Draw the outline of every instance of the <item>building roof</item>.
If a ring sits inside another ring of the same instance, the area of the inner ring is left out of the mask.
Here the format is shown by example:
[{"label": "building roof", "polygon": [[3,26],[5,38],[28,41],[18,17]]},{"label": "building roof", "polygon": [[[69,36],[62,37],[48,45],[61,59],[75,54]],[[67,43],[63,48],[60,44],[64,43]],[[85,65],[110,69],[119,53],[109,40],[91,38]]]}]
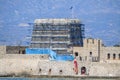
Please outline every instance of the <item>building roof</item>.
[{"label": "building roof", "polygon": [[76,23],[80,23],[80,20],[78,19],[66,19],[62,18],[64,19],[37,19],[33,22],[36,23],[46,23],[59,24],[63,24]]}]

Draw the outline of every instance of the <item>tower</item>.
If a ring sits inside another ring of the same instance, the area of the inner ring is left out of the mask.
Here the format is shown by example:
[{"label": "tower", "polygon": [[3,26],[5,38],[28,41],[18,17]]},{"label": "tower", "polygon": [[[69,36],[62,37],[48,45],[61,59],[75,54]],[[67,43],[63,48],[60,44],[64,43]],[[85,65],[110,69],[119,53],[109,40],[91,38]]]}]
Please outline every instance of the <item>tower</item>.
[{"label": "tower", "polygon": [[54,51],[59,54],[65,54],[70,52],[68,52],[68,48],[69,48],[73,46],[83,46],[83,33],[82,26],[81,22],[77,19],[36,19],[34,23],[34,25],[33,30],[31,43],[30,48],[48,48],[52,50],[53,51]]}]

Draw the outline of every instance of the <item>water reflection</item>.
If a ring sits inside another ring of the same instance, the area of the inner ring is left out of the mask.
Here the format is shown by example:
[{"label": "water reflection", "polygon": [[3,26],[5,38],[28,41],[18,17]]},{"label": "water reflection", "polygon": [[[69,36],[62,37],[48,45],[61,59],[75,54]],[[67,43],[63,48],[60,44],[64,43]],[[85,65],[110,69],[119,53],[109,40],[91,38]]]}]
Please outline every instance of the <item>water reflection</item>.
[{"label": "water reflection", "polygon": [[10,78],[0,78],[0,80],[120,80],[120,78],[113,78],[115,79],[111,78],[12,78],[8,77]]}]

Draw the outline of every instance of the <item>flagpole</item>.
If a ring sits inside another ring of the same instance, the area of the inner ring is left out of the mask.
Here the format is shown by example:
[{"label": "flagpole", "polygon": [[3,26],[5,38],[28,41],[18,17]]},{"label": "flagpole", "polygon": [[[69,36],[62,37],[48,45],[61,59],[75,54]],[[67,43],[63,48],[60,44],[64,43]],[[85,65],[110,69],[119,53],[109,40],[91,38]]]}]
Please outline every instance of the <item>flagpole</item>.
[{"label": "flagpole", "polygon": [[71,18],[74,18],[74,15],[73,6],[70,7],[71,13]]},{"label": "flagpole", "polygon": [[74,18],[74,14],[73,7],[71,11],[72,17],[73,18]]}]

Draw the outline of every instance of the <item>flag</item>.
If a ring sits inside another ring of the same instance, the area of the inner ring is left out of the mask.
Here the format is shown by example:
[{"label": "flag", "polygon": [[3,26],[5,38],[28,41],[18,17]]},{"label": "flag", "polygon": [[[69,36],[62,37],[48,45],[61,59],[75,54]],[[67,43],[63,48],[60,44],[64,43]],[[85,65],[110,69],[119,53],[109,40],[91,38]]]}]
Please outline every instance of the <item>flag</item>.
[{"label": "flag", "polygon": [[72,9],[74,7],[72,6],[69,8]]}]

